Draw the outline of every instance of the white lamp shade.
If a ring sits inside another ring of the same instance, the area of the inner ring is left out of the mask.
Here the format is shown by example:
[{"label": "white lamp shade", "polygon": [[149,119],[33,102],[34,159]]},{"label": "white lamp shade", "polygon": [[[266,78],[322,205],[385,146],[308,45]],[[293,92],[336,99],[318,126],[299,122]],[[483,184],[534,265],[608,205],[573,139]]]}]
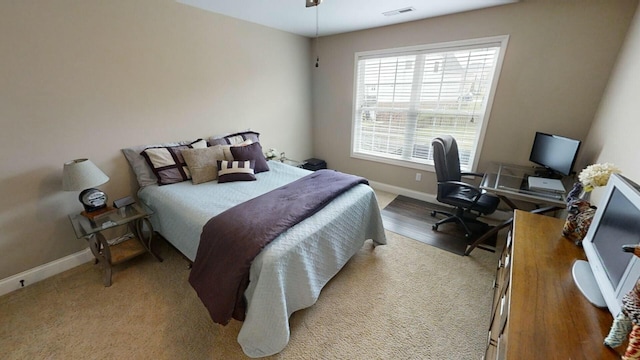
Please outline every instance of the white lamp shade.
[{"label": "white lamp shade", "polygon": [[64,164],[63,171],[63,189],[67,191],[76,191],[94,187],[101,185],[109,181],[109,177],[105,174],[95,165],[89,159],[76,159]]}]

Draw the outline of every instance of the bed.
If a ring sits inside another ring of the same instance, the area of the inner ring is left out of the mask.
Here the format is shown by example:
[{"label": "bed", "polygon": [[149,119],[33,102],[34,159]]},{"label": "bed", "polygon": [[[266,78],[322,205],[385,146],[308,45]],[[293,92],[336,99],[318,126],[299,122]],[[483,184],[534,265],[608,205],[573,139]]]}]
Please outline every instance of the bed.
[{"label": "bed", "polygon": [[[374,191],[367,185],[360,184],[348,190],[333,200],[320,211],[284,232],[263,249],[251,264],[248,286],[244,294],[247,301],[246,317],[238,335],[238,341],[246,355],[250,357],[262,357],[276,354],[285,348],[289,340],[289,317],[293,312],[311,306],[316,302],[322,288],[370,238],[376,245],[387,244],[379,209]],[[195,185],[190,181],[179,182],[168,186],[148,185],[139,190],[138,196],[154,213],[151,218],[154,228],[186,257],[192,261],[196,258],[202,228],[211,218],[236,205],[308,175],[309,171],[274,161],[268,161],[269,171],[254,174],[258,181],[220,183],[213,181]]]}]

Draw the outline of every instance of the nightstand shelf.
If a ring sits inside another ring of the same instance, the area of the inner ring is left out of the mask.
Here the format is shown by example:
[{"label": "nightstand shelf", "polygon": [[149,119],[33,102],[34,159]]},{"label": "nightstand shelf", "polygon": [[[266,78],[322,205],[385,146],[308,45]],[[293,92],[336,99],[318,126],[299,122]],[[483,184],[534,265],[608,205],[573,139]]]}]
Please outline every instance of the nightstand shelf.
[{"label": "nightstand shelf", "polygon": [[[154,237],[154,233],[151,223],[148,218],[151,214],[150,210],[144,209],[139,205],[135,203],[116,210],[110,211],[90,219],[80,214],[73,214],[69,216],[77,238],[85,238],[88,242],[97,264],[102,265],[104,274],[103,282],[106,287],[111,286],[112,267],[146,253],[152,254],[158,261],[162,261],[161,257],[154,252],[152,246]],[[133,236],[115,241],[108,241],[103,234],[103,231],[120,226],[127,226]]]},{"label": "nightstand shelf", "polygon": [[141,243],[137,238],[132,238],[115,245],[110,245],[109,247],[111,254],[111,264],[114,265],[119,264],[138,256],[147,252],[147,250]]}]

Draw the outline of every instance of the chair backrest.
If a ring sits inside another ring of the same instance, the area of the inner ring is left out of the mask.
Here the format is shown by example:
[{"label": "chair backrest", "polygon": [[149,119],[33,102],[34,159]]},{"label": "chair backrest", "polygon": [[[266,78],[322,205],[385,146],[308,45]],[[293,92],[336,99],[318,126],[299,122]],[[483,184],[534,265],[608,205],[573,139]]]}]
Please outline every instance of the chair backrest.
[{"label": "chair backrest", "polygon": [[461,175],[459,157],[457,142],[451,135],[444,135],[435,138],[432,142],[434,163],[438,182],[447,181],[461,181]]}]

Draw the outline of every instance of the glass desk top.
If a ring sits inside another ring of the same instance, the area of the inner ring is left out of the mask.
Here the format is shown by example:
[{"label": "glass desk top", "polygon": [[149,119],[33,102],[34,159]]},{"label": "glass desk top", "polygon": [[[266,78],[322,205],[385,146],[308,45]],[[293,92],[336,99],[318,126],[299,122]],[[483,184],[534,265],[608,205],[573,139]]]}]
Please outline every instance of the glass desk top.
[{"label": "glass desk top", "polygon": [[535,176],[535,168],[524,166],[498,163],[492,164],[483,177],[480,187],[489,192],[512,199],[525,201],[538,204],[551,204],[555,205],[566,206],[566,201],[567,191],[571,189],[574,181],[574,177],[568,176],[563,178],[562,181],[565,189],[565,193],[558,193],[529,189],[528,182],[528,177]]}]

